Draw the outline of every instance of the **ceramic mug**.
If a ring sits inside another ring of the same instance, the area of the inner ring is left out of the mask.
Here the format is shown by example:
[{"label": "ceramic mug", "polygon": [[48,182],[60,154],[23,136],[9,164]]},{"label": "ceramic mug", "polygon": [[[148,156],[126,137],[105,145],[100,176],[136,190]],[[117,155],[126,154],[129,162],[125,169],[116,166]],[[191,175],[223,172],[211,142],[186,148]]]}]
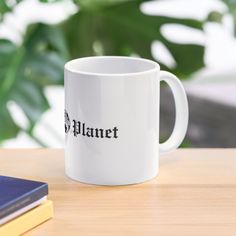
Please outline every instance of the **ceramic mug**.
[{"label": "ceramic mug", "polygon": [[[79,58],[65,63],[65,131],[66,135],[65,152],[65,166],[66,174],[71,178],[85,183],[101,185],[122,185],[139,183],[152,179],[159,173],[159,155],[175,149],[181,144],[186,132],[188,121],[188,105],[186,95],[183,86],[176,76],[168,72],[160,71],[160,67],[156,62],[146,59],[130,57],[109,56]],[[165,81],[170,87],[174,96],[176,112],[175,126],[171,135],[166,142],[159,144],[159,111],[160,81]]]}]

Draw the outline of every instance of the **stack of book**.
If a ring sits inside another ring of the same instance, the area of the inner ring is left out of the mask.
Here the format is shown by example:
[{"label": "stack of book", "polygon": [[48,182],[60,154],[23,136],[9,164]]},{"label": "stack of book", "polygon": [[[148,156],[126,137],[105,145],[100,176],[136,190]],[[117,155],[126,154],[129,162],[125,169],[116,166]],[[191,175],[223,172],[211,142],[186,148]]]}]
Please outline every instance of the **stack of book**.
[{"label": "stack of book", "polygon": [[49,219],[53,216],[53,208],[52,201],[47,200],[48,190],[48,186],[46,183],[16,178],[4,176],[0,176],[0,236],[13,236],[20,235]]}]

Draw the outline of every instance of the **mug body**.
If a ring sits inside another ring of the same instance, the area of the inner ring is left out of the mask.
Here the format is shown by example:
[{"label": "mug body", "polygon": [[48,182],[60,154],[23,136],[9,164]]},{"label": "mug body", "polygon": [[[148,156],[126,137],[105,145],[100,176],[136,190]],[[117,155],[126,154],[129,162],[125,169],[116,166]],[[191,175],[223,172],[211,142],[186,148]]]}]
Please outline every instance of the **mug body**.
[{"label": "mug body", "polygon": [[66,173],[70,178],[86,183],[102,185],[122,185],[138,183],[151,179],[157,175],[159,166],[159,75],[160,69],[158,64],[152,61],[144,59],[128,57],[105,56],[103,57],[91,57],[72,60],[65,65],[65,130],[66,134],[65,153],[65,165]]}]

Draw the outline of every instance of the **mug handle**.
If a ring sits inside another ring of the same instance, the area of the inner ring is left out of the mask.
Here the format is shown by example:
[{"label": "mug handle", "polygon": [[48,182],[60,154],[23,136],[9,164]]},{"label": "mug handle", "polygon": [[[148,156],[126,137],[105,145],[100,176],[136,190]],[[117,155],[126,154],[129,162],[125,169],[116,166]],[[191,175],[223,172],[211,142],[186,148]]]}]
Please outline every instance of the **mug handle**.
[{"label": "mug handle", "polygon": [[168,84],[172,91],[174,97],[175,105],[175,111],[176,115],[174,128],[171,135],[170,136],[165,142],[160,144],[160,150],[159,148],[161,154],[164,153],[171,151],[175,149],[180,145],[184,138],[187,130],[189,114],[187,97],[183,86],[179,79],[174,75],[171,73],[164,71],[160,71],[160,81],[164,81]]}]

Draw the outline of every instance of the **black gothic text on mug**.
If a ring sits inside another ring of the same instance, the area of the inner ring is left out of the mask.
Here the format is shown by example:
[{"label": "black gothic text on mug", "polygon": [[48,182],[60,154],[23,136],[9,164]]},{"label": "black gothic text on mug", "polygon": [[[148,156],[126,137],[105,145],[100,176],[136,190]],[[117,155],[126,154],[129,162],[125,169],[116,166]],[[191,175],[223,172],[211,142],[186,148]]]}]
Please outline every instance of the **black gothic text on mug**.
[{"label": "black gothic text on mug", "polygon": [[76,138],[79,135],[95,138],[118,138],[118,128],[116,127],[111,128],[113,129],[109,129],[95,128],[87,127],[85,123],[81,123],[80,121],[74,120],[73,121],[73,126],[72,124],[73,129],[73,133]]}]

